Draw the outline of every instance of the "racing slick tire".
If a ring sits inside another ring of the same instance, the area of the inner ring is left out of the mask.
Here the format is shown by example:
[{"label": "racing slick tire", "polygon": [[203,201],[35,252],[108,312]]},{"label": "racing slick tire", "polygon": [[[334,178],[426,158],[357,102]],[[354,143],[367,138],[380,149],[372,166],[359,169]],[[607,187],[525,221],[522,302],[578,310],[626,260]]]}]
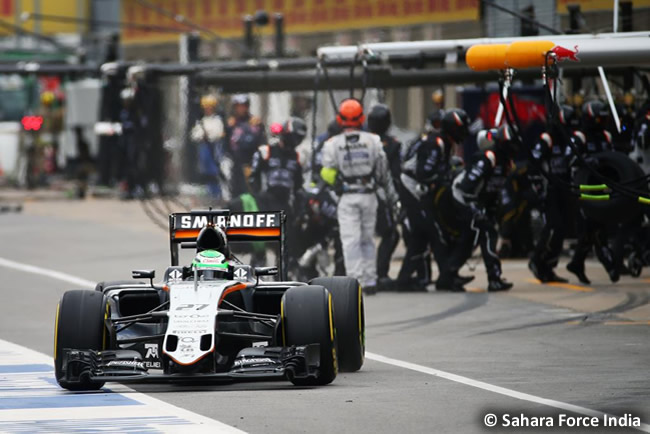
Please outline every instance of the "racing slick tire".
[{"label": "racing slick tire", "polygon": [[334,324],[337,336],[339,369],[343,372],[354,372],[359,370],[364,363],[365,347],[365,317],[362,291],[359,282],[355,278],[339,276],[333,277],[321,277],[310,280],[310,285],[319,285],[324,287],[332,294],[333,300]]},{"label": "racing slick tire", "polygon": [[55,376],[58,383],[63,388],[74,391],[87,390],[99,390],[105,382],[93,382],[83,378],[78,382],[67,382],[62,371],[62,358],[64,349],[94,350],[98,351],[106,349],[109,337],[104,322],[109,315],[109,307],[106,297],[100,292],[85,290],[74,290],[65,292],[57,307],[55,322],[54,343]]},{"label": "racing slick tire", "polygon": [[281,306],[281,318],[282,338],[284,346],[315,344],[320,344],[320,367],[317,377],[301,378],[290,377],[289,379],[294,385],[303,386],[325,385],[331,383],[335,378],[338,372],[337,345],[333,314],[333,303],[331,295],[323,286],[309,286],[290,287],[282,297]]}]

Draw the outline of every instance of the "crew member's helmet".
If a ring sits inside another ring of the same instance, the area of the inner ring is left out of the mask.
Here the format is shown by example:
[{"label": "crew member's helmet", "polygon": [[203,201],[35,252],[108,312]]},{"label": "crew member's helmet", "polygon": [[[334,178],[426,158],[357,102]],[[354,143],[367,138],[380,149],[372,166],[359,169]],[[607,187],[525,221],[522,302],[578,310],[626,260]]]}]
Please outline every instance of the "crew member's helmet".
[{"label": "crew member's helmet", "polygon": [[560,106],[558,114],[559,120],[561,124],[573,128],[578,128],[578,118],[575,109],[569,105],[565,104]]},{"label": "crew member's helmet", "polygon": [[218,101],[216,97],[213,95],[209,94],[202,97],[201,96],[200,104],[203,109],[214,108],[217,106]]},{"label": "crew member's helmet", "polygon": [[480,150],[484,151],[490,148],[494,145],[495,141],[498,131],[495,127],[491,129],[482,130],[478,132],[476,138],[477,144]]},{"label": "crew member's helmet", "polygon": [[340,126],[346,128],[361,128],[365,120],[365,118],[362,105],[358,100],[351,98],[342,101],[339,107],[337,115],[337,121]]},{"label": "crew member's helmet", "polygon": [[462,144],[469,132],[468,130],[469,126],[469,118],[464,110],[456,108],[446,111],[441,122],[441,131],[443,135],[449,137],[457,144]]},{"label": "crew member's helmet", "polygon": [[41,103],[45,106],[50,106],[55,102],[56,98],[54,92],[50,91],[44,91],[41,95]]},{"label": "crew member's helmet", "polygon": [[597,101],[591,101],[584,104],[582,109],[583,125],[586,130],[592,130],[605,129],[610,114],[607,105],[600,101],[596,100]]},{"label": "crew member's helmet", "polygon": [[440,131],[442,123],[443,118],[445,115],[445,111],[442,109],[434,109],[427,117],[427,124],[425,128],[432,131],[436,132]]},{"label": "crew member's helmet", "polygon": [[236,94],[232,97],[231,101],[233,105],[240,104],[246,105],[250,105],[250,99],[248,95],[243,93],[241,94]]},{"label": "crew member's helmet", "polygon": [[444,94],[442,90],[440,89],[436,89],[432,94],[432,99],[433,103],[441,107],[444,103]]},{"label": "crew member's helmet", "polygon": [[295,148],[297,146],[303,141],[307,134],[307,126],[305,122],[301,118],[295,117],[290,117],[282,126],[281,138],[284,145],[291,148]]},{"label": "crew member's helmet", "polygon": [[374,106],[373,106],[368,115],[367,123],[369,131],[382,137],[386,134],[391,125],[392,121],[391,111],[390,111],[389,107],[383,104],[379,104]]},{"label": "crew member's helmet", "polygon": [[230,272],[229,267],[229,262],[224,254],[216,250],[209,249],[198,252],[191,264],[192,271],[196,271],[202,280],[209,280],[226,278]]}]

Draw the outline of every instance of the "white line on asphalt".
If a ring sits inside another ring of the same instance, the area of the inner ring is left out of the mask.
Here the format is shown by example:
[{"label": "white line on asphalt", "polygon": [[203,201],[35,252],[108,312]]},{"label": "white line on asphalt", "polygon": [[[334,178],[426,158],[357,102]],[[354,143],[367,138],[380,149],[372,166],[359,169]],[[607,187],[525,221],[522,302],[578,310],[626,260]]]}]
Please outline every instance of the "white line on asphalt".
[{"label": "white line on asphalt", "polygon": [[[365,357],[371,360],[402,368],[442,378],[469,386],[521,400],[535,403],[588,416],[602,417],[609,414],[602,412],[575,405],[524,393],[483,382],[432,368],[388,357],[373,353],[366,352]],[[650,425],[642,423],[638,430],[650,433]]]},{"label": "white line on asphalt", "polygon": [[65,273],[37,266],[17,262],[3,258],[0,258],[0,266],[30,273],[44,276],[63,281],[80,287],[89,288],[94,288],[96,283],[82,278]]}]

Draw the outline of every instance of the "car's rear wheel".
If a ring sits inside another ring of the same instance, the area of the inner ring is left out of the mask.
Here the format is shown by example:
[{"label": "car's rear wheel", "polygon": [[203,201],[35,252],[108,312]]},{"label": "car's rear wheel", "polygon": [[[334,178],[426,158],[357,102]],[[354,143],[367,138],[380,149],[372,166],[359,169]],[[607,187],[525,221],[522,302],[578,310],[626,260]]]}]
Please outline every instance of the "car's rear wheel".
[{"label": "car's rear wheel", "polygon": [[333,310],[333,301],[330,293],[323,286],[301,286],[289,288],[283,296],[281,303],[281,327],[283,346],[320,344],[320,366],[318,376],[314,378],[289,378],[293,384],[302,386],[325,385],[330,383],[335,379],[338,369],[336,335],[334,327]]},{"label": "car's rear wheel", "polygon": [[105,320],[110,314],[106,297],[100,292],[84,290],[72,290],[65,293],[61,299],[57,308],[55,323],[54,342],[54,350],[55,372],[56,379],[60,386],[69,390],[97,390],[103,386],[105,382],[93,382],[83,377],[80,381],[70,382],[66,380],[62,367],[63,349],[93,350],[98,351],[105,349],[109,346],[109,336],[105,326]]},{"label": "car's rear wheel", "polygon": [[323,286],[332,294],[334,309],[334,323],[337,335],[339,367],[342,372],[354,372],[359,370],[364,363],[365,347],[365,319],[362,290],[356,278],[336,276],[334,277],[321,277],[311,280],[310,284]]}]

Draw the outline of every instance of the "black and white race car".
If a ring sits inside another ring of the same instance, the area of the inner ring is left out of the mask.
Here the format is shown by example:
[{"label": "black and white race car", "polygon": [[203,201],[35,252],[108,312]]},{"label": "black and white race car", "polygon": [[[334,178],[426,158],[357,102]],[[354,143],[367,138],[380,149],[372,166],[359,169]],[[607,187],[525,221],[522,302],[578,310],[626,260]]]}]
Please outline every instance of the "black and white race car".
[{"label": "black and white race car", "polygon": [[[128,281],[100,282],[94,290],[76,290],[65,292],[57,307],[54,335],[56,381],[64,388],[71,390],[100,389],[106,381],[124,382],[210,381],[220,380],[284,378],[296,385],[324,385],[334,381],[338,371],[358,371],[363,364],[365,347],[363,295],[356,279],[345,277],[316,278],[307,283],[283,280],[284,236],[284,212],[231,213],[225,209],[170,214],[170,239],[172,266],[168,267],[161,283],[153,284],[154,270],[138,270],[131,272],[135,279],[148,279],[149,283]],[[230,251],[232,243],[253,241],[276,242],[280,247],[278,267],[255,267],[241,263]],[[196,250],[196,257],[190,266],[179,266],[179,247]],[[279,275],[281,280],[271,281],[267,276]]]}]

